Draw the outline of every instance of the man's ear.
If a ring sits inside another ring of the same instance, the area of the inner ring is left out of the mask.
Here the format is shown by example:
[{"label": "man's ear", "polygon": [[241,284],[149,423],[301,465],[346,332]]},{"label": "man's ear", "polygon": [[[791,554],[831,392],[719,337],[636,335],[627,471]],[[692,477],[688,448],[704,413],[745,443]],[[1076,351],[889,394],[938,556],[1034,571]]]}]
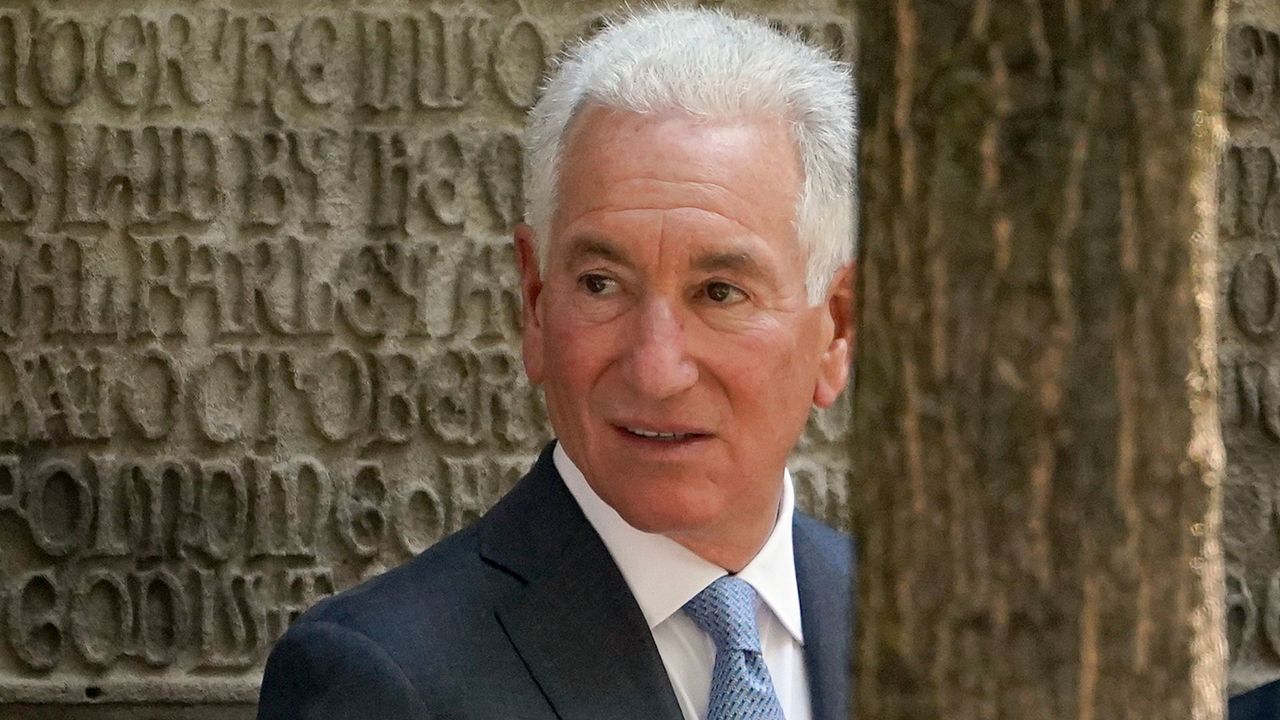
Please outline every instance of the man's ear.
[{"label": "man's ear", "polygon": [[543,374],[543,352],[544,342],[540,301],[543,286],[534,239],[534,230],[526,223],[518,223],[514,230],[514,240],[521,281],[522,315],[522,355],[526,373],[531,382],[536,385],[541,382]]},{"label": "man's ear", "polygon": [[855,278],[855,264],[851,262],[841,268],[833,279],[829,289],[825,310],[829,313],[833,328],[832,338],[820,358],[813,400],[814,405],[825,409],[833,404],[848,382],[856,337]]}]

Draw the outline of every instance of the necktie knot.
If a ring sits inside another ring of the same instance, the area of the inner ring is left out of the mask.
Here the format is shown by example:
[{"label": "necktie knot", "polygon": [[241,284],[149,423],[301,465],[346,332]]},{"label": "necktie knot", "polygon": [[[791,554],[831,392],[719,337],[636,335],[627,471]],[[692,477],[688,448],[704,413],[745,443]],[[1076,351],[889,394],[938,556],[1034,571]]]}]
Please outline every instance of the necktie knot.
[{"label": "necktie knot", "polygon": [[749,583],[733,576],[723,576],[709,585],[685,604],[684,611],[700,629],[711,637],[718,651],[735,650],[760,653],[761,649],[756,617],[757,597],[755,590]]}]

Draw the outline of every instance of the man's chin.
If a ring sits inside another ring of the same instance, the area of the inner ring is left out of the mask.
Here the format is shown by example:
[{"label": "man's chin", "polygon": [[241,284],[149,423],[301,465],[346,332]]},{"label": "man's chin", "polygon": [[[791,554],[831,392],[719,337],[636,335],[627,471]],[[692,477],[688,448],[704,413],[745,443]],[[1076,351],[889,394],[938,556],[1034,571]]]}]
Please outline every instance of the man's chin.
[{"label": "man's chin", "polygon": [[680,498],[666,496],[658,503],[654,503],[652,498],[632,498],[622,499],[612,506],[628,524],[641,531],[670,537],[693,534],[712,525],[718,516],[718,504],[703,498],[690,499],[682,502]]}]

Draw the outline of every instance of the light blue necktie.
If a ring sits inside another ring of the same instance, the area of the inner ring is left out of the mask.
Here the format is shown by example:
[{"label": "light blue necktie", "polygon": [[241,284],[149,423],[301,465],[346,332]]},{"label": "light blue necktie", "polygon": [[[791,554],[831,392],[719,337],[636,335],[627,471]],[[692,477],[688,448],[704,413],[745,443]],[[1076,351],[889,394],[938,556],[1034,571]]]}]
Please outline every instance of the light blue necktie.
[{"label": "light blue necktie", "polygon": [[716,653],[706,720],[784,720],[784,715],[762,655],[756,619],[756,592],[748,583],[736,577],[725,576],[718,579],[685,604],[683,610],[715,643]]}]

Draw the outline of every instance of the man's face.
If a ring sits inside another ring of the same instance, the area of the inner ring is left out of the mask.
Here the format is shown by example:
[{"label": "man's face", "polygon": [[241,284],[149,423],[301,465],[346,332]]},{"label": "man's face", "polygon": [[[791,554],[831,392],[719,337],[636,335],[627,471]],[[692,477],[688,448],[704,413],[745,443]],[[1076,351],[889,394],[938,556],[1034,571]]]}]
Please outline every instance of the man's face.
[{"label": "man's face", "polygon": [[840,275],[827,302],[811,308],[806,298],[805,257],[794,228],[795,205],[803,178],[799,157],[783,122],[763,119],[699,120],[682,113],[642,115],[591,107],[579,114],[566,139],[557,207],[546,268],[537,268],[528,227],[517,230],[525,306],[524,360],[530,378],[545,390],[549,415],[557,436],[596,492],[635,528],[696,542],[729,532],[757,517],[771,525],[780,495],[784,461],[802,432],[811,404],[831,405],[846,382],[850,342],[851,268]]}]

